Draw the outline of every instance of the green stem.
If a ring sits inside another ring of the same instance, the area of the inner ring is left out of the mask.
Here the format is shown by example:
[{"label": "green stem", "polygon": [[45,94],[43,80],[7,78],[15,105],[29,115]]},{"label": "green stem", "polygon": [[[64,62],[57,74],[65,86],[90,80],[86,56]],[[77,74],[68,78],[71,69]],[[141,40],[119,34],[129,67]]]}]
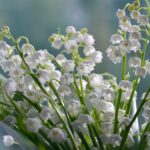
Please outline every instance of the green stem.
[{"label": "green stem", "polygon": [[124,54],[123,57],[122,70],[122,80],[126,79],[125,78],[126,72],[126,54]]},{"label": "green stem", "polygon": [[149,95],[150,89],[149,87],[148,91],[147,91],[145,96],[140,105],[132,119],[128,126],[126,127],[123,137],[121,141],[120,148],[120,150],[124,150],[125,149],[125,145],[127,137],[131,127],[132,127],[133,124],[136,119],[141,111],[144,105],[147,101],[147,96]]},{"label": "green stem", "polygon": [[140,77],[137,77],[137,78],[133,84],[133,88],[128,102],[127,105],[126,111],[125,114],[126,116],[129,115],[131,108],[132,100],[134,96],[134,94],[138,85],[138,84]]},{"label": "green stem", "polygon": [[[71,127],[71,122],[68,114],[66,110],[64,104],[60,97],[54,85],[51,81],[50,84],[49,84],[52,90],[52,89],[58,100],[59,100],[60,103],[62,108],[62,107],[65,114],[69,125]],[[71,128],[72,129],[72,128]],[[72,130],[73,131],[73,130]]]},{"label": "green stem", "polygon": [[141,140],[138,147],[138,150],[144,150],[146,145],[146,137],[145,133],[150,130],[150,123],[147,123],[146,127],[145,128],[141,137]]},{"label": "green stem", "polygon": [[118,133],[118,123],[119,125],[118,116],[119,110],[121,99],[122,93],[122,89],[119,89],[117,101],[116,105],[115,114],[114,128],[114,133]]}]

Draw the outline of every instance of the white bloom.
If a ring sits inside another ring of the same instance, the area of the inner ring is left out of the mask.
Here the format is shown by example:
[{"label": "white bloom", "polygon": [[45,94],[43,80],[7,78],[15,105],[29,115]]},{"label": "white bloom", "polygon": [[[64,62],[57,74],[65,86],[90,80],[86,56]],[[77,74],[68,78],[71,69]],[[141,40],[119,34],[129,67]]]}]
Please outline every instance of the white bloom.
[{"label": "white bloom", "polygon": [[82,42],[82,36],[81,32],[77,31],[75,33],[71,35],[71,39],[77,41],[78,42]]},{"label": "white bloom", "polygon": [[77,41],[73,40],[68,40],[65,44],[66,52],[68,53],[72,53],[78,50],[78,46]]},{"label": "white bloom", "polygon": [[115,95],[113,89],[109,88],[105,88],[107,89],[102,89],[101,94],[104,98],[105,100],[109,101],[113,101],[115,97]]},{"label": "white bloom", "polygon": [[140,16],[140,12],[137,10],[133,10],[130,15],[132,19],[138,19]]},{"label": "white bloom", "polygon": [[121,137],[120,135],[116,134],[111,134],[113,135],[109,134],[104,134],[106,135],[101,135],[100,137],[103,143],[106,144],[110,144],[114,146],[115,148],[115,146],[119,146],[122,138]]},{"label": "white bloom", "polygon": [[3,137],[3,141],[4,145],[8,147],[14,144],[15,142],[12,136],[8,135],[4,135]]},{"label": "white bloom", "polygon": [[138,76],[145,78],[145,77],[147,74],[146,69],[142,67],[137,67],[135,71],[135,75]]},{"label": "white bloom", "polygon": [[126,80],[121,80],[119,84],[119,87],[124,90],[130,90],[132,86],[132,83],[130,81]]},{"label": "white bloom", "polygon": [[2,65],[2,70],[3,68],[4,72],[7,72],[11,70],[15,67],[15,65],[12,60],[6,60],[5,62],[5,59]]},{"label": "white bloom", "polygon": [[60,87],[59,85],[58,92],[61,97],[68,96],[72,93],[72,92],[69,86],[63,85],[61,85]]},{"label": "white bloom", "polygon": [[5,58],[11,55],[13,51],[11,47],[5,42],[4,41],[0,41],[0,56],[4,57]]},{"label": "white bloom", "polygon": [[54,72],[56,68],[54,64],[50,61],[47,61],[41,65],[44,65],[44,70],[48,71],[50,73]]},{"label": "white bloom", "polygon": [[101,112],[105,112],[103,113],[110,112],[114,112],[114,105],[110,102],[104,100],[100,100],[95,104],[94,104],[98,111]]},{"label": "white bloom", "polygon": [[25,123],[27,128],[30,132],[37,133],[41,127],[42,127],[41,122],[38,118],[28,118]]},{"label": "white bloom", "polygon": [[111,40],[109,40],[113,43],[111,44],[118,44],[122,42],[123,41],[123,37],[121,35],[117,34],[113,34],[111,37]]},{"label": "white bloom", "polygon": [[61,76],[61,72],[58,70],[53,71],[52,74],[51,72],[49,76],[51,80],[57,79],[55,80],[60,80]]},{"label": "white bloom", "polygon": [[132,147],[135,143],[135,142],[131,134],[128,134],[127,140],[126,141],[127,147]]},{"label": "white bloom", "polygon": [[82,42],[86,45],[94,45],[95,40],[92,35],[85,33],[86,34],[82,34]]},{"label": "white bloom", "polygon": [[34,49],[33,45],[29,44],[23,44],[21,48],[21,52],[22,51],[24,55],[27,54],[29,55],[34,53]]},{"label": "white bloom", "polygon": [[148,123],[150,120],[150,103],[148,101],[146,104],[145,102],[144,110],[142,114],[142,115]]},{"label": "white bloom", "polygon": [[112,45],[108,47],[106,51],[107,55],[108,58],[109,56],[109,58],[112,62],[116,64],[117,63],[121,63],[122,59],[122,54],[119,48],[115,46],[112,46]]},{"label": "white bloom", "polygon": [[76,30],[75,27],[71,26],[67,26],[69,27],[66,27],[66,33],[73,34],[77,31]]},{"label": "white bloom", "polygon": [[101,114],[101,120],[106,121],[106,122],[109,121],[113,121],[115,112],[114,111],[114,110],[110,111],[106,111],[105,113]]},{"label": "white bloom", "polygon": [[17,83],[13,80],[11,79],[7,79],[4,83],[4,87],[9,94],[11,94],[16,91],[17,87]]},{"label": "white bloom", "polygon": [[130,28],[129,32],[132,32],[130,33],[135,32],[140,32],[141,29],[140,28],[138,25],[132,25]]},{"label": "white bloom", "polygon": [[141,63],[141,59],[138,57],[132,57],[130,58],[128,64],[129,62],[129,67],[140,67]]},{"label": "white bloom", "polygon": [[94,69],[94,64],[92,63],[80,63],[76,69],[79,74],[82,75],[86,75],[91,73]]},{"label": "white bloom", "polygon": [[103,122],[101,123],[102,133],[105,134],[112,134],[113,132],[114,127],[113,122]]},{"label": "white bloom", "polygon": [[125,16],[125,11],[123,10],[118,9],[118,12],[117,10],[116,15],[119,19]]},{"label": "white bloom", "polygon": [[39,116],[39,112],[34,108],[31,108],[31,110],[30,108],[26,114],[28,118],[35,118]]},{"label": "white bloom", "polygon": [[52,43],[52,47],[54,47],[56,49],[60,49],[62,45],[62,41],[59,35],[55,34],[52,34],[49,38],[50,42]]},{"label": "white bloom", "polygon": [[97,63],[101,63],[102,61],[103,56],[101,51],[96,51],[94,52],[90,55],[90,57],[92,62]]},{"label": "white bloom", "polygon": [[123,92],[121,99],[122,102],[124,102],[128,100],[129,100],[131,94],[131,90],[125,90],[127,91]]},{"label": "white bloom", "polygon": [[132,40],[140,40],[141,36],[141,33],[139,32],[131,32],[129,36],[129,39]]},{"label": "white bloom", "polygon": [[77,79],[77,84],[80,91],[81,91],[81,84],[82,82],[82,86],[83,90],[86,90],[87,83],[88,82],[83,79],[82,80],[80,83],[80,79]]},{"label": "white bloom", "polygon": [[63,85],[68,85],[72,83],[73,83],[74,80],[72,74],[68,73],[64,73],[66,74],[63,74],[60,80]]},{"label": "white bloom", "polygon": [[128,40],[123,41],[120,45],[120,49],[124,52],[129,53],[131,51],[132,43]]},{"label": "white bloom", "polygon": [[81,106],[79,101],[77,100],[70,100],[72,101],[68,101],[66,104],[66,109],[68,113],[69,111],[69,113],[72,117],[76,117],[79,113],[80,111],[81,113]]},{"label": "white bloom", "polygon": [[62,54],[58,54],[60,55],[57,55],[55,59],[56,59],[57,63],[62,66],[62,64],[66,61],[67,61],[66,57]]},{"label": "white bloom", "polygon": [[14,55],[10,57],[12,58],[11,59],[13,63],[17,66],[20,66],[22,64],[22,60],[19,55]]},{"label": "white bloom", "polygon": [[141,45],[139,41],[137,40],[132,40],[131,43],[131,50],[135,52],[140,49]]},{"label": "white bloom", "polygon": [[22,76],[24,72],[25,71],[21,68],[13,68],[11,71],[10,69],[9,76],[13,78],[18,78]]},{"label": "white bloom", "polygon": [[122,17],[119,21],[119,27],[120,27],[122,31],[129,32],[132,25],[131,24],[130,19],[126,16]]},{"label": "white bloom", "polygon": [[64,142],[64,141],[66,138],[66,136],[64,132],[59,128],[52,128],[49,133],[48,135],[48,139],[49,137],[52,142],[60,143]]},{"label": "white bloom", "polygon": [[39,75],[39,79],[41,82],[41,83],[45,84],[45,82],[50,80],[50,76],[49,72],[43,69],[40,69],[38,73]]},{"label": "white bloom", "polygon": [[40,113],[40,117],[45,121],[48,121],[46,120],[50,119],[51,111],[50,113],[50,108],[45,107],[45,109],[44,107]]},{"label": "white bloom", "polygon": [[87,45],[89,46],[85,46],[85,49],[84,47],[83,52],[85,56],[89,56],[96,51],[94,47],[91,45]]},{"label": "white bloom", "polygon": [[86,114],[82,114],[78,116],[78,121],[82,124],[86,123],[87,124],[91,124],[93,121],[92,117],[90,115]]},{"label": "white bloom", "polygon": [[150,62],[148,61],[146,61],[145,68],[146,66],[146,70],[150,75]]},{"label": "white bloom", "polygon": [[148,25],[149,24],[149,20],[147,16],[143,15],[139,15],[141,16],[138,18],[138,23],[142,26]]},{"label": "white bloom", "polygon": [[62,65],[62,66],[65,72],[69,72],[74,71],[74,67],[75,67],[74,61],[70,60],[65,61]]}]

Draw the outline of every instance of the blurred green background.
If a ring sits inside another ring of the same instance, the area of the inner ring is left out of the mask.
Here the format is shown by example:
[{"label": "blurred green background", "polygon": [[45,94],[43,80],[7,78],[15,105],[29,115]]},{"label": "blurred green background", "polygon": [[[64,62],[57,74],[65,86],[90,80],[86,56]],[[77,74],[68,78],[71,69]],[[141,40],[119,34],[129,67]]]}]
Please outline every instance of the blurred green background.
[{"label": "blurred green background", "polygon": [[[0,28],[4,25],[8,25],[10,27],[11,31],[15,37],[22,35],[29,37],[31,43],[38,49],[45,49],[43,48],[51,49],[50,45],[47,39],[52,33],[56,32],[59,27],[63,33],[67,25],[72,25],[79,29],[83,27],[87,27],[92,35],[93,34],[96,40],[95,47],[100,50],[104,52],[104,62],[96,67],[96,72],[103,72],[108,71],[114,74],[120,79],[121,73],[121,66],[112,64],[106,57],[105,51],[109,44],[110,37],[117,29],[118,25],[118,21],[115,15],[118,8],[123,8],[126,2],[132,2],[128,0],[0,0]],[[144,85],[142,81],[141,85],[142,89],[139,89],[140,95],[144,91],[149,84],[149,82],[144,83]],[[55,55],[56,50],[51,50]]]}]

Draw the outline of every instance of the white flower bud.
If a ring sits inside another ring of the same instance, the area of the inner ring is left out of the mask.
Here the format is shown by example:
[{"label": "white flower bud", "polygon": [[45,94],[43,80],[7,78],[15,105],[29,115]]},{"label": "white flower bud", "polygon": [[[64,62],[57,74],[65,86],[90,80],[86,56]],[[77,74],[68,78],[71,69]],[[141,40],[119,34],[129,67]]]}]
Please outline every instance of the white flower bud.
[{"label": "white flower bud", "polygon": [[119,19],[125,16],[126,15],[124,10],[117,9],[119,10],[116,12],[116,15]]},{"label": "white flower bud", "polygon": [[132,25],[130,28],[129,32],[132,32],[130,33],[135,32],[140,32],[141,30],[139,26],[137,25]]},{"label": "white flower bud", "polygon": [[55,59],[56,59],[57,63],[62,66],[62,64],[66,61],[67,61],[66,57],[62,54],[58,54],[60,55],[57,55]]},{"label": "white flower bud", "polygon": [[76,117],[79,113],[80,111],[81,113],[81,106],[79,101],[75,100],[70,100],[72,101],[68,101],[66,104],[66,109],[68,113],[69,111],[69,113],[72,117]]},{"label": "white flower bud", "polygon": [[90,57],[92,62],[97,63],[101,63],[102,61],[103,56],[101,51],[96,51],[92,53]]},{"label": "white flower bud", "polygon": [[11,79],[7,79],[4,83],[4,87],[9,94],[11,94],[17,90],[17,83],[13,80]]},{"label": "white flower bud", "polygon": [[68,40],[65,44],[66,52],[68,53],[72,53],[78,50],[78,46],[77,41],[73,40]]},{"label": "white flower bud", "polygon": [[21,48],[21,52],[22,51],[24,55],[27,54],[29,55],[34,53],[34,49],[33,45],[29,44],[25,43],[27,44],[23,44]]},{"label": "white flower bud", "polygon": [[124,90],[130,90],[132,86],[132,83],[130,81],[126,80],[121,80],[119,84],[119,87]]},{"label": "white flower bud", "polygon": [[8,147],[14,144],[15,142],[12,136],[8,135],[4,135],[3,138],[3,142],[6,147]]},{"label": "white flower bud", "polygon": [[78,121],[83,124],[85,124],[83,123],[90,124],[93,122],[93,119],[90,115],[86,114],[81,114],[80,116],[79,114]]},{"label": "white flower bud", "polygon": [[69,27],[66,27],[66,33],[73,34],[77,31],[76,30],[75,27],[71,26],[67,26]]},{"label": "white flower bud", "polygon": [[140,16],[140,12],[137,10],[133,10],[130,15],[132,19],[138,19]]},{"label": "white flower bud", "polygon": [[79,74],[82,75],[86,75],[91,73],[92,70],[93,72],[94,68],[94,64],[90,63],[80,63],[76,69]]},{"label": "white flower bud", "polygon": [[59,35],[55,34],[52,34],[49,38],[50,43],[51,41],[52,47],[54,47],[56,49],[60,49],[62,45],[62,41]]},{"label": "white flower bud", "polygon": [[74,61],[70,60],[65,61],[62,65],[62,66],[65,72],[69,72],[74,71],[74,67],[75,67]]},{"label": "white flower bud", "polygon": [[96,51],[94,47],[90,45],[86,46],[83,50],[83,52],[85,56],[89,56]]},{"label": "white flower bud", "polygon": [[4,57],[4,58],[8,57],[12,54],[13,50],[12,49],[6,42],[2,41],[0,41],[0,56]]},{"label": "white flower bud", "polygon": [[126,41],[123,41],[120,45],[121,50],[124,52],[129,53],[131,50],[132,43],[128,40],[124,40]]},{"label": "white flower bud", "polygon": [[69,85],[74,82],[74,80],[72,74],[68,73],[64,73],[66,74],[63,74],[60,80],[63,85]]},{"label": "white flower bud", "polygon": [[65,141],[66,137],[65,133],[59,128],[52,128],[49,133],[48,135],[48,139],[49,137],[52,142],[61,143]]},{"label": "white flower bud", "polygon": [[137,40],[132,40],[131,43],[131,50],[135,52],[137,52],[137,50],[139,50],[141,46],[140,42]]},{"label": "white flower bud", "polygon": [[140,32],[133,32],[131,33],[130,34],[129,39],[132,40],[140,40],[141,36]]},{"label": "white flower bud", "polygon": [[135,71],[135,75],[138,76],[145,78],[147,74],[146,69],[142,67],[137,67]]},{"label": "white flower bud", "polygon": [[20,66],[22,64],[22,60],[19,55],[14,55],[10,57],[12,58],[11,59],[13,63],[17,66]]},{"label": "white flower bud", "polygon": [[114,146],[115,148],[115,146],[119,146],[122,138],[121,137],[120,135],[116,134],[111,134],[113,135],[109,134],[104,134],[106,135],[101,135],[100,137],[103,143],[106,144],[110,144]]},{"label": "white flower bud", "polygon": [[108,58],[109,56],[109,58],[114,64],[119,63],[121,63],[122,59],[122,54],[119,48],[115,46],[112,46],[112,45],[108,47],[106,51],[107,55]]},{"label": "white flower bud", "polygon": [[149,24],[149,20],[147,16],[143,15],[139,15],[141,16],[138,18],[138,23],[142,26],[148,25]]},{"label": "white flower bud", "polygon": [[80,42],[82,42],[86,45],[94,45],[95,40],[92,35],[85,33],[86,34],[82,34],[82,41]]},{"label": "white flower bud", "polygon": [[61,85],[60,87],[59,85],[58,92],[61,97],[68,96],[72,93],[72,92],[69,86],[63,85]]},{"label": "white flower bud", "polygon": [[134,68],[139,67],[141,66],[141,59],[138,57],[132,57],[130,58],[128,64],[129,62],[129,67],[136,67]]},{"label": "white flower bud", "polygon": [[148,61],[146,61],[145,68],[146,66],[146,70],[150,75],[150,62]]},{"label": "white flower bud", "polygon": [[40,113],[40,117],[45,121],[48,121],[46,120],[50,119],[51,111],[50,113],[50,108],[45,107],[45,109],[44,107]]},{"label": "white flower bud", "polygon": [[113,133],[113,129],[114,127],[113,122],[103,122],[101,123],[102,133],[105,134],[112,134]]},{"label": "white flower bud", "polygon": [[40,120],[37,118],[28,118],[25,123],[27,128],[30,132],[37,133],[42,126]]},{"label": "white flower bud", "polygon": [[111,37],[111,40],[109,40],[113,43],[111,44],[118,44],[122,42],[123,41],[123,37],[121,35],[117,34],[113,34]]}]

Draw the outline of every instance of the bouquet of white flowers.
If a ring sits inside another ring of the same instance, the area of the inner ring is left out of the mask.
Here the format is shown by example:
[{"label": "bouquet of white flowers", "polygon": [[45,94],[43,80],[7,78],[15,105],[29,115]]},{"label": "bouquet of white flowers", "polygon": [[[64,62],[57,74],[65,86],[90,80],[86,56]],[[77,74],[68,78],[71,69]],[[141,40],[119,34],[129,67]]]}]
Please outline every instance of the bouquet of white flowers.
[{"label": "bouquet of white flowers", "polygon": [[[139,100],[137,96],[137,89],[140,84],[140,79],[144,78],[150,74],[150,62],[146,57],[146,51],[149,47],[150,29],[149,19],[150,13],[150,2],[145,0],[145,4],[141,6],[140,0],[136,0],[130,4],[128,3],[121,11],[119,8],[116,14],[119,20],[119,27],[116,33],[111,36],[110,40],[111,44],[106,51],[108,58],[115,64],[122,63],[122,76],[119,82],[116,77],[109,73],[100,73],[102,74],[93,73],[96,64],[101,63],[103,57],[102,52],[95,49],[94,45],[95,39],[89,34],[87,28],[82,28],[79,32],[72,26],[67,26],[65,36],[59,32],[50,36],[49,41],[54,49],[59,50],[59,54],[55,57],[47,50],[37,50],[29,42],[29,38],[22,36],[16,39],[12,36],[8,27],[5,25],[0,33],[0,66],[7,77],[0,80],[0,90],[1,94],[0,105],[0,120],[6,124],[26,138],[35,146],[40,150],[125,150],[129,149],[144,150],[150,149],[150,87],[143,94]],[[19,140],[9,133],[3,135],[3,145],[10,148],[16,145],[21,146]],[[139,125],[138,121],[141,111],[145,121],[143,125]],[[135,73],[131,79],[128,67]],[[137,99],[140,105],[137,108]]]}]

